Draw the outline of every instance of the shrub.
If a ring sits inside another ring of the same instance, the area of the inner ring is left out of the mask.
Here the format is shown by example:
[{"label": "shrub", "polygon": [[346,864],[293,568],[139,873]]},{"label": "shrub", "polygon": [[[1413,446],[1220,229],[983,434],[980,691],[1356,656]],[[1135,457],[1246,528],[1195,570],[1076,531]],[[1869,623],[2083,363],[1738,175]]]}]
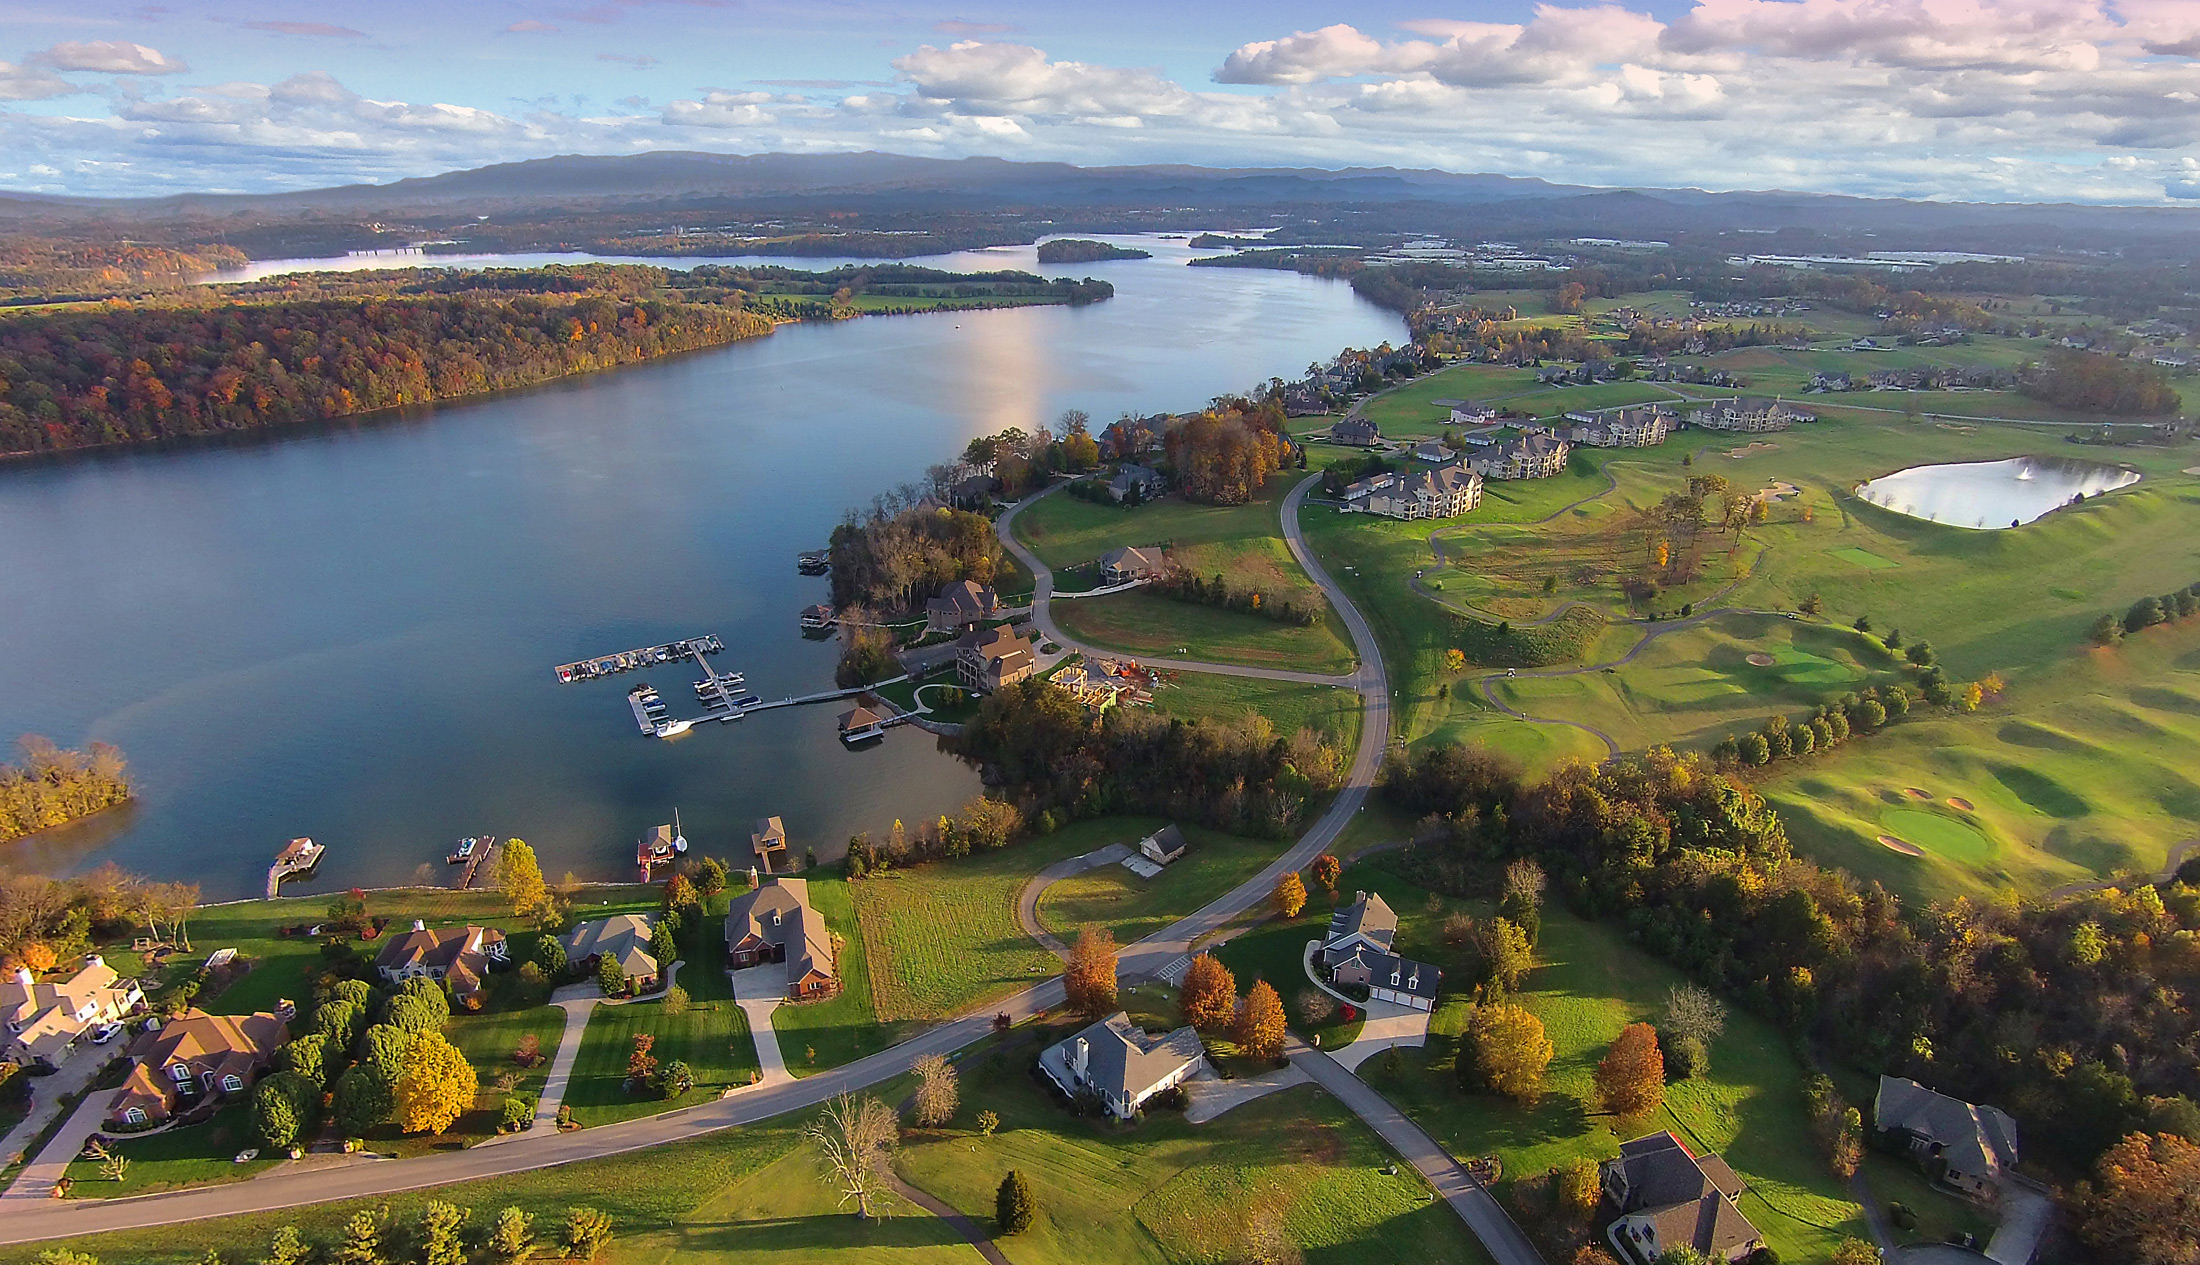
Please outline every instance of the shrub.
[{"label": "shrub", "polygon": [[536,1114],[537,1105],[534,1099],[519,1094],[506,1097],[502,1107],[499,1126],[500,1131],[523,1131],[531,1126]]},{"label": "shrub", "polygon": [[585,1261],[593,1261],[613,1239],[613,1225],[609,1216],[600,1210],[587,1207],[569,1208],[563,1232],[562,1241],[569,1255]]}]

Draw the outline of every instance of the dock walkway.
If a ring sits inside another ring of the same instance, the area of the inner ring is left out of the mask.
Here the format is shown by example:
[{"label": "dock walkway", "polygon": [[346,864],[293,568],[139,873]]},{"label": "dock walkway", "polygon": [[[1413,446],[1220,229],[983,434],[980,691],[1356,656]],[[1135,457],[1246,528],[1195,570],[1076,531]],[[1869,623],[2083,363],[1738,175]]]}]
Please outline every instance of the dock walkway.
[{"label": "dock walkway", "polygon": [[495,872],[489,864],[501,839],[493,836],[479,836],[474,853],[464,864],[461,872],[453,884],[453,889],[462,891],[472,888],[478,875],[488,866],[488,875],[493,876]]}]

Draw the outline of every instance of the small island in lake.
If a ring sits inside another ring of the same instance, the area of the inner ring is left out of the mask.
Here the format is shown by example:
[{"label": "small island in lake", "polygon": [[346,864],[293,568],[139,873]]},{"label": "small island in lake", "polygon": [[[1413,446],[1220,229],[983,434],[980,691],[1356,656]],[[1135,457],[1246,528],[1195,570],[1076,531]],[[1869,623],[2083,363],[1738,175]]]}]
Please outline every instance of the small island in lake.
[{"label": "small island in lake", "polygon": [[1041,264],[1081,263],[1108,260],[1141,259],[1152,258],[1151,253],[1140,249],[1121,247],[1093,240],[1063,238],[1041,243],[1037,249],[1037,261]]}]

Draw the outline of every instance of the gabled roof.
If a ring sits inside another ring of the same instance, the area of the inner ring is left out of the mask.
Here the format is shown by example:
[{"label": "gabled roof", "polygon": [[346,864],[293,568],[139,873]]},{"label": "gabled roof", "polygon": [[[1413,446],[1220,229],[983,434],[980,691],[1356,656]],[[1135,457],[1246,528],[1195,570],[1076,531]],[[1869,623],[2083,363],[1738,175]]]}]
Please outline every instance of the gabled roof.
[{"label": "gabled roof", "polygon": [[440,968],[448,973],[463,968],[468,976],[477,977],[482,962],[468,962],[469,957],[484,960],[482,952],[489,944],[503,941],[505,937],[499,929],[470,926],[442,929],[415,928],[392,939],[377,955],[377,968],[400,973],[415,967]]},{"label": "gabled roof", "polygon": [[996,659],[1011,659],[1019,654],[1030,656],[1032,649],[1032,641],[1006,626],[975,630],[957,641],[961,653],[975,654],[981,664]]},{"label": "gabled roof", "polygon": [[646,914],[621,914],[580,924],[564,940],[569,959],[577,962],[591,957],[608,956],[619,963],[623,973],[631,978],[648,978],[659,974],[659,964],[653,953],[655,925]]},{"label": "gabled roof", "polygon": [[883,723],[883,718],[869,708],[860,705],[842,714],[838,717],[838,728],[844,733],[866,729]]},{"label": "gabled roof", "polygon": [[1195,1029],[1186,1026],[1159,1037],[1150,1036],[1131,1022],[1125,1012],[1118,1012],[1079,1031],[1060,1045],[1065,1066],[1074,1066],[1077,1041],[1087,1041],[1087,1081],[1110,1097],[1135,1098],[1146,1093],[1188,1063],[1203,1056],[1204,1048]]},{"label": "gabled roof", "polygon": [[781,817],[775,815],[758,819],[752,835],[752,842],[760,846],[783,846],[787,838],[787,833]]},{"label": "gabled roof", "polygon": [[992,588],[967,579],[944,586],[935,598],[928,600],[927,610],[957,614],[972,618],[982,617],[998,607],[997,596]]},{"label": "gabled roof", "polygon": [[1363,946],[1346,961],[1357,960],[1366,966],[1370,973],[1370,986],[1382,988],[1432,1000],[1438,996],[1442,972],[1436,967]]},{"label": "gabled roof", "polygon": [[130,1048],[130,1053],[147,1064],[166,1066],[180,1062],[192,1066],[195,1071],[214,1070],[241,1057],[248,1062],[264,1060],[289,1037],[286,1025],[275,1014],[263,1012],[245,1016],[217,1016],[194,1010],[164,1024],[161,1028],[140,1035]]},{"label": "gabled roof", "polygon": [[1162,550],[1125,546],[1108,551],[1099,559],[1102,569],[1142,569],[1158,571],[1166,566],[1166,556]]},{"label": "gabled roof", "polygon": [[1354,902],[1337,910],[1332,916],[1327,937],[1330,944],[1356,933],[1388,949],[1394,939],[1398,924],[1397,916],[1378,894],[1362,891],[1356,893]]},{"label": "gabled roof", "polygon": [[1642,1216],[1655,1226],[1659,1246],[1666,1250],[1683,1243],[1722,1260],[1730,1249],[1761,1239],[1761,1233],[1734,1203],[1745,1186],[1729,1165],[1715,1156],[1696,1157],[1672,1132],[1666,1131],[1625,1142],[1617,1159],[1604,1161],[1607,1173],[1617,1165],[1625,1188],[1621,1213]]},{"label": "gabled roof", "polygon": [[1928,1089],[1913,1080],[1883,1075],[1880,1080],[1874,1108],[1875,1126],[1881,1129],[1898,1128],[1942,1146],[1941,1155],[1953,1170],[1984,1179],[2018,1163],[2017,1133],[2014,1121],[1997,1107],[1974,1105]]},{"label": "gabled roof", "polygon": [[726,916],[725,937],[729,950],[752,938],[773,947],[784,947],[790,981],[814,972],[829,978],[837,976],[830,930],[808,901],[806,880],[774,876],[763,879],[758,888],[735,897]]}]

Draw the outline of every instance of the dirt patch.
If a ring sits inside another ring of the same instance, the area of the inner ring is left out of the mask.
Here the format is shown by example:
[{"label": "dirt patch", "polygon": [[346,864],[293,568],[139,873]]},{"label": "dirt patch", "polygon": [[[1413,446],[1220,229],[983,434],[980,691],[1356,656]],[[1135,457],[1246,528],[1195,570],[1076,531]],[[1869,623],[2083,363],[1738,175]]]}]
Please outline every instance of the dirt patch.
[{"label": "dirt patch", "polygon": [[1914,799],[1922,801],[1929,801],[1934,798],[1931,793],[1921,788],[1909,787],[1906,791],[1907,795]]},{"label": "dirt patch", "polygon": [[1774,443],[1761,441],[1753,441],[1745,446],[1729,450],[1725,455],[1732,459],[1741,459],[1754,455],[1759,452],[1776,450],[1778,445]]},{"label": "dirt patch", "polygon": [[1948,797],[1946,803],[1951,807],[1967,813],[1975,811],[1975,807],[1968,799],[1961,797]]},{"label": "dirt patch", "polygon": [[1917,846],[1892,835],[1881,834],[1877,836],[1877,843],[1889,850],[1905,856],[1918,857],[1923,856],[1923,850]]},{"label": "dirt patch", "polygon": [[1972,434],[1977,432],[1977,427],[1973,426],[1943,422],[1934,423],[1938,428],[1963,434]]},{"label": "dirt patch", "polygon": [[1777,661],[1774,656],[1761,652],[1753,652],[1747,655],[1746,661],[1753,666],[1762,667],[1770,667],[1775,665]]}]

